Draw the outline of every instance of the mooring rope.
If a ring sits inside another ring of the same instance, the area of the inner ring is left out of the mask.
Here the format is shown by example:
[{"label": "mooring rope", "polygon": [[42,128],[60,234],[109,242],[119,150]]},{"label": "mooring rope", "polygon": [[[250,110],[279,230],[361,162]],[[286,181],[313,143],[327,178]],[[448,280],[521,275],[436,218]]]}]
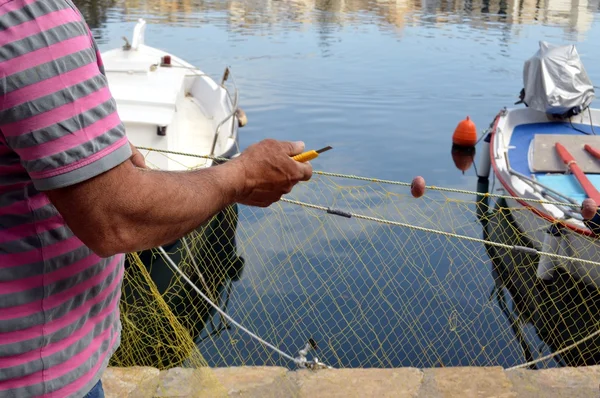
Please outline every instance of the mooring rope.
[{"label": "mooring rope", "polygon": [[542,357],[535,360],[531,361],[515,366],[506,369],[504,370],[509,371],[529,366],[546,360],[551,359],[557,355],[559,355],[564,352],[576,347],[584,342],[593,338],[600,335],[600,329],[595,332],[576,342],[564,348]]},{"label": "mooring rope", "polygon": [[170,257],[163,248],[159,246],[158,249],[169,264],[193,289],[217,311],[233,324],[250,336],[264,345],[270,348],[285,358],[297,364],[302,366],[303,362],[282,351],[264,340],[237,322],[208,298],[180,269]]}]

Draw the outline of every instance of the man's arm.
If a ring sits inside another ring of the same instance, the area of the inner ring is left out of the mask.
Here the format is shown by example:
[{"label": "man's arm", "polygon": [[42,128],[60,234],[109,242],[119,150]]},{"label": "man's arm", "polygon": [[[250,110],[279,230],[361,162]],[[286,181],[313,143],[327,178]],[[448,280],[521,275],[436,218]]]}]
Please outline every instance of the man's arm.
[{"label": "man's arm", "polygon": [[131,161],[124,162],[113,169],[89,180],[67,187],[48,191],[49,198],[63,216],[67,224],[80,239],[100,256],[108,256],[118,253],[138,251],[172,242],[199,226],[228,205],[237,202],[263,207],[268,206],[290,191],[298,181],[310,179],[312,171],[309,165],[298,163],[289,158],[303,151],[303,145],[266,140],[252,146],[238,158],[221,165],[189,172],[168,172],[136,168]]}]

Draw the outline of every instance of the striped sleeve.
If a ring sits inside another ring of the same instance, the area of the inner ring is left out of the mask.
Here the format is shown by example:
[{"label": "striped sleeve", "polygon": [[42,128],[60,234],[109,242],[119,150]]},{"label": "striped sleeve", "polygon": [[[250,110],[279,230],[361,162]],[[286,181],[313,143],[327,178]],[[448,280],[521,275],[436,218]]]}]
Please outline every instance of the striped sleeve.
[{"label": "striped sleeve", "polygon": [[13,0],[0,6],[0,94],[1,98],[0,119],[0,130],[7,145],[15,152],[38,190],[49,190],[74,184],[96,176],[118,165],[131,156],[131,150],[106,79],[97,47],[88,27],[78,10],[67,0],[38,1],[34,0]]}]

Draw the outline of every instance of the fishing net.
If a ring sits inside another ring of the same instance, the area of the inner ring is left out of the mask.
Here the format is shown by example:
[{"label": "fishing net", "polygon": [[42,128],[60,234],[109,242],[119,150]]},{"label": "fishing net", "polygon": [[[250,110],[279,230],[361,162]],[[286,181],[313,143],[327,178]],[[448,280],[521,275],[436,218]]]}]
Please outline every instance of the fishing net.
[{"label": "fishing net", "polygon": [[[165,369],[180,367],[283,366],[294,370],[304,358],[299,351],[309,345],[306,361],[317,360],[333,368],[376,367],[500,366],[507,368],[525,365],[532,368],[596,364],[600,358],[599,290],[567,271],[572,262],[555,254],[551,259],[558,264],[551,277],[544,280],[536,275],[543,246],[538,223],[527,224],[529,209],[508,206],[505,197],[446,188],[428,187],[423,197],[412,197],[409,183],[316,172],[310,181],[299,185],[285,199],[265,209],[242,206],[229,207],[180,241],[164,246],[164,250],[189,281],[184,280],[158,249],[129,255],[121,305],[123,336],[121,346],[112,359],[111,366],[149,366]],[[581,250],[595,251],[599,243],[590,237],[581,245],[564,248],[575,259]],[[217,312],[197,291],[209,297],[224,313]],[[600,258],[591,257],[588,265],[592,271]],[[231,323],[223,313],[244,327],[255,336]]]}]

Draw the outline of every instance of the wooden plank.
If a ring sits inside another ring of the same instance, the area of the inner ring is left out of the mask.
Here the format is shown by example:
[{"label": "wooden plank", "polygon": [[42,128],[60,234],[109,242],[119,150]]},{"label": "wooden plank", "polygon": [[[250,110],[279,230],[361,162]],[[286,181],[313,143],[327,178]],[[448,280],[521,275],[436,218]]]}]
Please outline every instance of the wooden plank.
[{"label": "wooden plank", "polygon": [[579,167],[584,173],[595,174],[600,174],[600,160],[595,158],[583,148],[587,144],[599,150],[600,150],[600,136],[596,135],[572,135],[550,134],[535,134],[533,141],[533,151],[531,163],[532,170],[535,172],[558,173],[563,173],[568,169],[557,153],[555,146],[557,142],[564,146],[572,155]]}]

